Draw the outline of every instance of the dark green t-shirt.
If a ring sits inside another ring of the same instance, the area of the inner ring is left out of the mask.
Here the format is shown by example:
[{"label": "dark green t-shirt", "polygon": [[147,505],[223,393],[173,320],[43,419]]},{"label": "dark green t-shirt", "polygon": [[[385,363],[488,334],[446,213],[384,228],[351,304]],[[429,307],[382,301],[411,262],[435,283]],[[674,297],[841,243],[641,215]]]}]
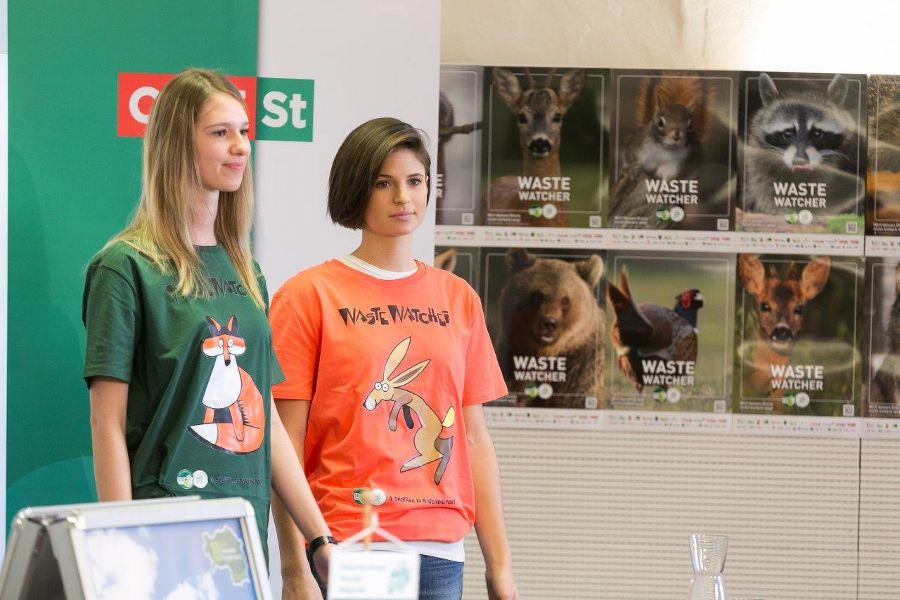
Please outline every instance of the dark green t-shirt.
[{"label": "dark green t-shirt", "polygon": [[[209,295],[188,299],[174,292],[172,276],[160,272],[148,258],[121,241],[103,250],[88,266],[83,299],[83,319],[88,333],[84,377],[107,376],[128,382],[126,440],[131,466],[133,497],[138,498],[196,494],[206,497],[244,496],[253,505],[264,547],[268,520],[271,475],[269,427],[270,387],[284,378],[273,352],[271,333],[265,312],[256,306],[240,280],[223,246],[198,247]],[[258,275],[264,298],[268,304],[264,278]]]}]

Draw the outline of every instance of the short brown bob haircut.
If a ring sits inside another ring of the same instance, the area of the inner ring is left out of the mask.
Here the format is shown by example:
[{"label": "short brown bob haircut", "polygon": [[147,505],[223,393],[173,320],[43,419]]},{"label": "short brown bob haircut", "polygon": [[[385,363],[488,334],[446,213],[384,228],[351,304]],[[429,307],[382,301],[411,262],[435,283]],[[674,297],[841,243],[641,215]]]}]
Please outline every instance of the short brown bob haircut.
[{"label": "short brown bob haircut", "polygon": [[[384,162],[390,153],[398,148],[407,148],[417,157],[424,167],[426,176],[430,174],[431,158],[426,148],[424,132],[400,120],[389,117],[381,117],[366,122],[354,129],[346,138],[336,153],[330,172],[328,198],[328,212],[333,222],[350,229],[362,228],[369,198]],[[430,175],[427,180],[428,197],[430,198]]]}]

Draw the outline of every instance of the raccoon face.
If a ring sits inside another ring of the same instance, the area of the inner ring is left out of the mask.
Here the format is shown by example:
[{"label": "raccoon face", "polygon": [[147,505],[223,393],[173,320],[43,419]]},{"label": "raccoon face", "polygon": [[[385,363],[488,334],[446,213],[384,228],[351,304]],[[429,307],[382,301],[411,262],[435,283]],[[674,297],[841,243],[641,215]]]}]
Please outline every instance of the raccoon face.
[{"label": "raccoon face", "polygon": [[780,154],[780,158],[786,167],[795,172],[810,172],[831,158],[842,160],[848,158],[840,152],[847,140],[847,132],[836,120],[817,108],[800,104],[787,104],[780,107],[768,122],[762,123],[760,128],[764,143],[764,147]]},{"label": "raccoon face", "polygon": [[772,160],[778,160],[786,168],[795,173],[809,173],[824,164],[840,168],[851,160],[848,151],[855,138],[855,125],[852,115],[841,105],[846,96],[847,82],[841,75],[836,75],[825,94],[815,91],[780,94],[771,78],[764,72],[760,77],[759,87],[763,105],[754,116],[751,125],[751,143],[768,154]]}]

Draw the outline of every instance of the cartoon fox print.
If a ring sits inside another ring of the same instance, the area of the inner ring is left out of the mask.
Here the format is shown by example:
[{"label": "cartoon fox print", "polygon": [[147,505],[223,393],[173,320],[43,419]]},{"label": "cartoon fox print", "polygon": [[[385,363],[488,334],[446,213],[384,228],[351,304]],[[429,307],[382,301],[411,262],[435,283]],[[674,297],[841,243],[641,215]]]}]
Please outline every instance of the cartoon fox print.
[{"label": "cartoon fox print", "polygon": [[204,442],[222,451],[233,454],[245,454],[253,452],[261,446],[265,430],[265,413],[263,399],[254,381],[246,371],[238,367],[237,358],[247,350],[245,340],[238,336],[238,324],[236,316],[232,315],[224,328],[212,317],[207,316],[211,336],[202,341],[202,351],[206,355],[214,358],[215,363],[201,401],[206,408],[203,423],[190,426],[190,431]]},{"label": "cartoon fox print", "polygon": [[411,429],[415,426],[413,415],[418,418],[419,426],[414,437],[414,446],[418,453],[403,464],[400,471],[405,472],[439,460],[440,462],[434,474],[434,483],[439,485],[451,457],[453,441],[453,437],[440,437],[444,429],[452,427],[455,420],[455,410],[451,405],[442,421],[422,397],[402,387],[415,379],[428,365],[431,361],[426,359],[399,373],[393,374],[404,358],[411,343],[411,338],[407,337],[398,343],[391,352],[385,363],[382,379],[374,384],[372,391],[367,396],[363,405],[366,410],[372,411],[381,401],[394,401],[388,420],[388,426],[391,431],[396,431],[398,414],[403,409],[405,424]]}]

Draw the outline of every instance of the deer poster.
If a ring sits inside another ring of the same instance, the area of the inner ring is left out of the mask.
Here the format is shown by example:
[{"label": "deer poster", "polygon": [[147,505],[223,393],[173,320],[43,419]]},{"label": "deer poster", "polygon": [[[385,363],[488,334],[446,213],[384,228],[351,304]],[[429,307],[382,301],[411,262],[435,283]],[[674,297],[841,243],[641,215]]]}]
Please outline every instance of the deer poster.
[{"label": "deer poster", "polygon": [[864,354],[863,417],[900,418],[900,260],[896,257],[866,257],[865,337]]},{"label": "deer poster", "polygon": [[863,327],[862,312],[863,263],[861,258],[847,257],[738,254],[737,259],[734,413],[783,414],[851,417],[860,415],[860,383]]},{"label": "deer poster", "polygon": [[613,113],[611,129],[613,144],[608,226],[614,228],[707,230],[729,231],[732,227],[735,193],[737,86],[737,74],[728,72],[658,71],[613,70],[612,75]]},{"label": "deer poster", "polygon": [[724,413],[730,411],[733,331],[734,255],[660,252],[610,251],[607,256],[607,392],[609,408],[616,409]]},{"label": "deer poster", "polygon": [[749,73],[741,73],[741,118],[740,122],[741,180],[736,226],[737,231],[862,235],[864,228],[863,200],[865,191],[866,141],[866,76],[836,73],[822,74],[802,74],[769,72]]},{"label": "deer poster", "polygon": [[559,227],[601,227],[606,194],[607,158],[608,70],[576,68],[530,68],[494,67],[486,70],[483,178],[482,225],[502,226]]},{"label": "deer poster", "polygon": [[480,183],[483,76],[483,67],[442,65],[440,77],[438,141],[437,150],[436,181],[433,187],[436,206],[436,224],[441,225],[474,225],[480,210]]},{"label": "deer poster", "polygon": [[482,296],[488,326],[510,394],[504,401],[507,406],[594,409],[603,408],[603,386],[605,313],[600,284],[604,273],[604,251],[592,251],[510,248],[482,248]]},{"label": "deer poster", "polygon": [[477,293],[479,289],[480,273],[480,249],[476,247],[456,246],[435,246],[434,267],[451,272],[465,280]]},{"label": "deer poster", "polygon": [[867,194],[866,213],[866,235],[900,235],[900,75],[870,75],[868,81],[868,169],[866,183]]}]

